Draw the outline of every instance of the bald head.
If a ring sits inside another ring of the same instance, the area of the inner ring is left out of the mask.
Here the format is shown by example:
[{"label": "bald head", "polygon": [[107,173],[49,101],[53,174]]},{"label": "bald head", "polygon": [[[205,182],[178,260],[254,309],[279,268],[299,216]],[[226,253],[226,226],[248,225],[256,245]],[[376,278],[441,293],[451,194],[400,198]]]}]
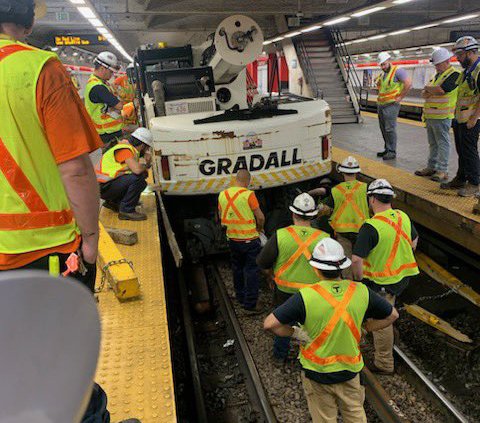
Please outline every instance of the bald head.
[{"label": "bald head", "polygon": [[237,172],[236,177],[236,179],[237,185],[244,187],[248,187],[250,183],[251,179],[251,175],[249,171],[245,169],[241,169]]}]

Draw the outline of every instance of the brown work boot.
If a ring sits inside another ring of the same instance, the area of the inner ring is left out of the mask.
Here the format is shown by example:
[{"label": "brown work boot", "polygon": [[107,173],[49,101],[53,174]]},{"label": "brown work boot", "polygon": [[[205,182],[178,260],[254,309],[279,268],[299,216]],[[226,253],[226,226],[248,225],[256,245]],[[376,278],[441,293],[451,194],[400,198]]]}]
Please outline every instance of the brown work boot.
[{"label": "brown work boot", "polygon": [[462,197],[471,197],[476,196],[479,192],[479,185],[474,185],[470,183],[466,183],[465,187],[459,189],[458,191],[458,195]]},{"label": "brown work boot", "polygon": [[435,174],[436,173],[435,170],[427,167],[420,170],[414,171],[415,175],[420,176],[431,176]]},{"label": "brown work boot", "polygon": [[430,179],[433,181],[438,182],[446,182],[448,179],[448,174],[445,172],[436,171],[431,177]]},{"label": "brown work boot", "polygon": [[455,177],[449,182],[444,182],[440,184],[440,188],[443,189],[453,189],[451,190],[465,188],[466,182],[460,180],[456,177]]},{"label": "brown work boot", "polygon": [[373,373],[381,375],[392,375],[394,374],[394,370],[386,370],[378,368],[373,362],[367,365],[368,369]]},{"label": "brown work boot", "polygon": [[147,219],[147,215],[143,213],[138,212],[133,212],[129,213],[123,212],[119,212],[118,217],[121,220],[142,221]]}]

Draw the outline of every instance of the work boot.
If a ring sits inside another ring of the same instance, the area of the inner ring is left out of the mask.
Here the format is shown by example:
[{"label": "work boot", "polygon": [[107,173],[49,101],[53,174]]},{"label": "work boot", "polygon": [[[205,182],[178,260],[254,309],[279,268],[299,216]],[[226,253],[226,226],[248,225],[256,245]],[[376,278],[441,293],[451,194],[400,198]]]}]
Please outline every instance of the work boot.
[{"label": "work boot", "polygon": [[382,157],[384,161],[391,160],[397,159],[396,158],[396,153],[390,152],[388,152]]},{"label": "work boot", "polygon": [[111,210],[115,212],[119,212],[119,205],[115,203],[108,201],[104,201],[102,205],[102,207],[104,207]]},{"label": "work boot", "polygon": [[474,185],[470,183],[467,183],[466,185],[458,190],[458,195],[462,197],[471,197],[476,196],[479,192],[479,185]]},{"label": "work boot", "polygon": [[436,171],[431,177],[430,179],[433,181],[438,182],[446,182],[448,179],[448,173],[439,171]]},{"label": "work boot", "polygon": [[381,152],[379,152],[377,153],[377,157],[381,157],[385,156],[388,152],[385,150]]},{"label": "work boot", "polygon": [[243,307],[243,311],[246,316],[252,316],[262,314],[265,310],[265,308],[259,303],[257,303],[255,307],[251,308],[249,308]]},{"label": "work boot", "polygon": [[391,371],[378,368],[373,362],[367,365],[368,369],[373,373],[381,375],[392,375],[394,374],[394,370],[391,370]]},{"label": "work boot", "polygon": [[440,184],[440,188],[443,189],[459,189],[465,187],[466,183],[465,182],[460,180],[456,177],[454,177],[451,181],[447,182],[444,182]]},{"label": "work boot", "polygon": [[147,215],[143,213],[138,212],[133,212],[129,213],[123,212],[119,212],[118,217],[121,220],[142,221],[147,219]]},{"label": "work boot", "polygon": [[427,167],[423,169],[415,171],[415,175],[420,176],[431,176],[435,174],[436,173],[435,170]]}]

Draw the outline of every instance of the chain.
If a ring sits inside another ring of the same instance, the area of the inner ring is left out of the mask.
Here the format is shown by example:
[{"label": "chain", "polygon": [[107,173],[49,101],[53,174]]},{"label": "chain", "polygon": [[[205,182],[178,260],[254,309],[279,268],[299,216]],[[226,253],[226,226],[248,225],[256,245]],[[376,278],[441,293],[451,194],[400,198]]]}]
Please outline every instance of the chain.
[{"label": "chain", "polygon": [[132,269],[133,271],[133,263],[130,261],[124,258],[123,258],[119,260],[113,260],[104,265],[101,270],[102,271],[102,275],[100,284],[99,288],[95,290],[95,294],[103,291],[105,284],[106,279],[107,281],[107,271],[111,266],[125,263],[129,265]]},{"label": "chain", "polygon": [[[454,293],[457,293],[455,289],[450,288],[449,290],[441,294],[427,296],[423,296],[419,298],[414,302],[409,305],[417,305],[421,302],[431,300],[439,300],[447,297]],[[400,310],[404,310],[404,307],[401,307]]]}]

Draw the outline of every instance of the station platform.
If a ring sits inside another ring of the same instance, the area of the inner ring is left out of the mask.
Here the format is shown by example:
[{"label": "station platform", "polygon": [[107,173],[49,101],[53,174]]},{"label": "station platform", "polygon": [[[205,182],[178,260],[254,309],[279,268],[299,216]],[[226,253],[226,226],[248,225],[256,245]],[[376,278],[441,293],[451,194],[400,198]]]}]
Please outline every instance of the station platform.
[{"label": "station platform", "polygon": [[[164,283],[156,204],[154,193],[142,194],[143,210],[148,216],[148,220],[139,222],[122,221],[118,219],[116,214],[102,207],[100,219],[104,226],[138,231],[138,243],[132,246],[117,245],[126,258],[132,261],[134,270],[139,279],[142,296],[138,299],[124,302],[120,302],[111,290],[106,287],[98,294],[102,325],[102,344],[96,379],[106,392],[108,397],[108,407],[113,422],[128,418],[138,418],[144,423],[163,423],[176,422],[176,411]],[[99,273],[97,281],[97,288],[102,278]]]},{"label": "station platform", "polygon": [[[463,198],[458,196],[455,191],[440,190],[439,184],[428,179],[414,175],[412,171],[425,166],[428,155],[428,146],[425,130],[420,122],[400,120],[397,160],[385,162],[375,154],[383,149],[383,141],[375,114],[366,113],[364,117],[364,124],[335,125],[333,131],[333,161],[338,163],[351,154],[358,158],[362,172],[362,178],[366,180],[385,178],[394,186],[397,196],[393,205],[408,213],[414,221],[451,240],[476,254],[480,254],[480,216],[473,214],[472,210],[478,200],[471,198]],[[457,167],[457,158],[452,141],[452,151],[449,172],[454,177]]]}]

